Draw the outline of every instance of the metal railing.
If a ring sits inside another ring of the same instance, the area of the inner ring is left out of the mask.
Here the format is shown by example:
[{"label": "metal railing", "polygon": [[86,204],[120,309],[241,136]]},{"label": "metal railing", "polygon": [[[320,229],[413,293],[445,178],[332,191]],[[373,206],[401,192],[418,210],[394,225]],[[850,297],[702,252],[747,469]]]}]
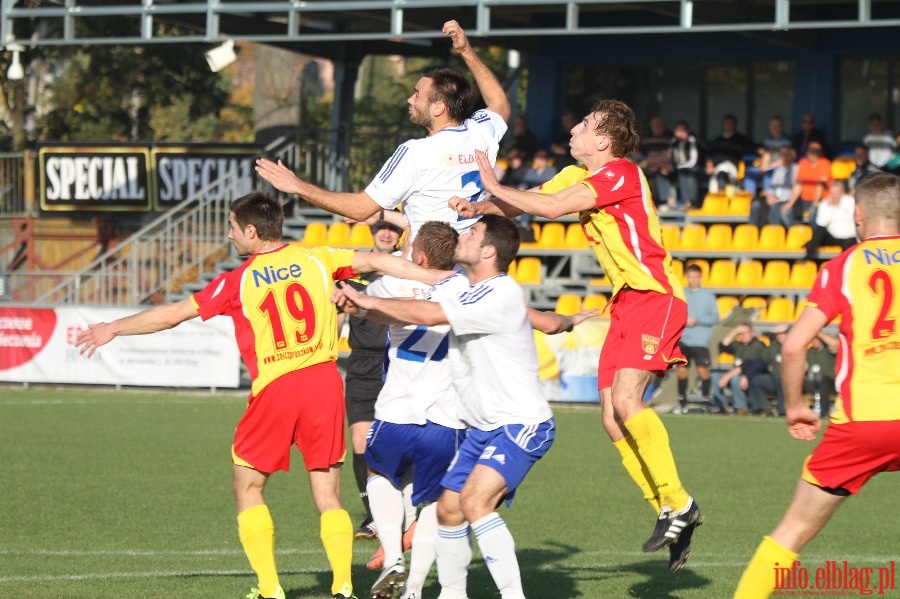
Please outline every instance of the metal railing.
[{"label": "metal railing", "polygon": [[[86,305],[132,305],[161,302],[168,293],[176,293],[185,282],[196,281],[202,271],[227,255],[229,244],[225,235],[231,201],[250,191],[250,180],[238,178],[237,173],[231,173],[220,178],[195,196],[184,201],[97,258],[81,272],[75,274],[36,297],[34,304],[45,305],[81,304]],[[216,194],[207,193],[216,189],[220,191]]]},{"label": "metal railing", "polygon": [[0,216],[19,216],[25,214],[27,209],[25,198],[25,159],[23,153],[5,153],[0,153]]}]

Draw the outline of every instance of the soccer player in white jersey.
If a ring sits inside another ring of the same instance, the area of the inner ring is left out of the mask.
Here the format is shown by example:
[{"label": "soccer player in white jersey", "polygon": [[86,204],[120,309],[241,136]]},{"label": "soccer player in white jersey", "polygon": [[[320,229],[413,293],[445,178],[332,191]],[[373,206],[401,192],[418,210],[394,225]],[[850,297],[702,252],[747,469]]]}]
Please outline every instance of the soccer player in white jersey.
[{"label": "soccer player in white jersey", "polygon": [[538,388],[538,366],[531,321],[521,288],[506,272],[519,247],[518,229],[510,219],[488,214],[459,239],[454,258],[467,274],[453,276],[436,285],[430,302],[368,297],[344,286],[333,298],[349,313],[377,312],[403,322],[430,326],[451,324],[449,355],[452,377],[459,396],[462,421],[472,428],[442,482],[444,489],[438,503],[437,563],[442,599],[465,599],[467,570],[472,554],[468,533],[470,524],[492,576],[504,599],[524,599],[513,538],[496,508],[505,498],[508,504],[530,468],[552,445],[556,428],[548,402]]},{"label": "soccer player in white jersey", "polygon": [[506,131],[510,108],[505,91],[495,76],[475,53],[464,31],[456,21],[447,21],[442,31],[451,38],[453,51],[462,57],[472,74],[487,107],[472,114],[474,99],[473,88],[461,70],[451,66],[435,66],[425,69],[408,100],[411,122],[428,130],[428,137],[408,141],[399,146],[369,186],[362,192],[331,192],[301,180],[286,166],[263,159],[257,160],[256,171],[264,179],[283,192],[298,195],[312,204],[334,213],[360,221],[376,220],[389,210],[401,205],[410,225],[410,242],[423,223],[432,220],[447,222],[460,232],[469,228],[478,219],[459,219],[457,213],[448,206],[448,201],[455,196],[478,200],[484,195],[474,151],[485,151],[493,164],[496,159],[500,140]]}]

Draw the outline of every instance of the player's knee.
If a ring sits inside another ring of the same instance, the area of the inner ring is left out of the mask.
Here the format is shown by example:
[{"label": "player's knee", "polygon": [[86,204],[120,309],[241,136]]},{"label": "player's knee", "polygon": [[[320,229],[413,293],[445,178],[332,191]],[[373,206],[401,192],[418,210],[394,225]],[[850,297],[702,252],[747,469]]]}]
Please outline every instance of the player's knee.
[{"label": "player's knee", "polygon": [[437,515],[439,524],[446,526],[456,526],[463,523],[465,519],[461,509],[458,494],[454,497],[447,497],[447,492],[441,498],[437,506]]}]

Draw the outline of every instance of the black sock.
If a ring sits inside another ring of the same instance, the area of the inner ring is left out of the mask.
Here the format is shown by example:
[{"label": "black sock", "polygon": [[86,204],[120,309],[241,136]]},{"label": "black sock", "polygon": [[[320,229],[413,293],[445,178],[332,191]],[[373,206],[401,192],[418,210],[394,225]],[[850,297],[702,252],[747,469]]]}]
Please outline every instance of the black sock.
[{"label": "black sock", "polygon": [[683,406],[686,402],[686,398],[687,388],[688,383],[687,379],[678,379],[677,384],[677,390],[679,403]]},{"label": "black sock", "polygon": [[711,379],[701,380],[701,393],[703,397],[710,397],[711,387]]},{"label": "black sock", "polygon": [[372,518],[366,489],[368,474],[368,468],[363,454],[353,453],[353,466],[354,474],[361,499],[365,509],[367,520]]}]

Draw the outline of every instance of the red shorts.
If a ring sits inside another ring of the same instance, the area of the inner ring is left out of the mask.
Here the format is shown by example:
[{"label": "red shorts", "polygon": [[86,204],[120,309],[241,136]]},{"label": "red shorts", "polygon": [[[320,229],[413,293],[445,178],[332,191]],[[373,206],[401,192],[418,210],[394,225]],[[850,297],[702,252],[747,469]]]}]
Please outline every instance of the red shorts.
[{"label": "red shorts", "polygon": [[283,375],[271,382],[256,396],[250,395],[247,408],[237,425],[234,438],[233,451],[233,462],[267,473],[279,470],[289,471],[291,446],[295,445],[302,452],[306,470],[327,468],[343,460],[345,449],[344,425],[345,411],[342,380],[334,362],[329,361]]},{"label": "red shorts", "polygon": [[614,297],[610,313],[611,323],[599,358],[598,381],[599,390],[612,387],[614,372],[624,368],[654,371],[661,377],[671,365],[687,362],[677,344],[685,327],[687,316],[687,303],[673,296],[651,291],[624,289]]},{"label": "red shorts", "polygon": [[900,470],[900,421],[864,421],[839,424],[831,424],[827,427],[822,440],[805,463],[801,476],[806,481],[821,487],[832,489],[844,488],[852,494],[857,494],[863,485],[875,474]]}]

